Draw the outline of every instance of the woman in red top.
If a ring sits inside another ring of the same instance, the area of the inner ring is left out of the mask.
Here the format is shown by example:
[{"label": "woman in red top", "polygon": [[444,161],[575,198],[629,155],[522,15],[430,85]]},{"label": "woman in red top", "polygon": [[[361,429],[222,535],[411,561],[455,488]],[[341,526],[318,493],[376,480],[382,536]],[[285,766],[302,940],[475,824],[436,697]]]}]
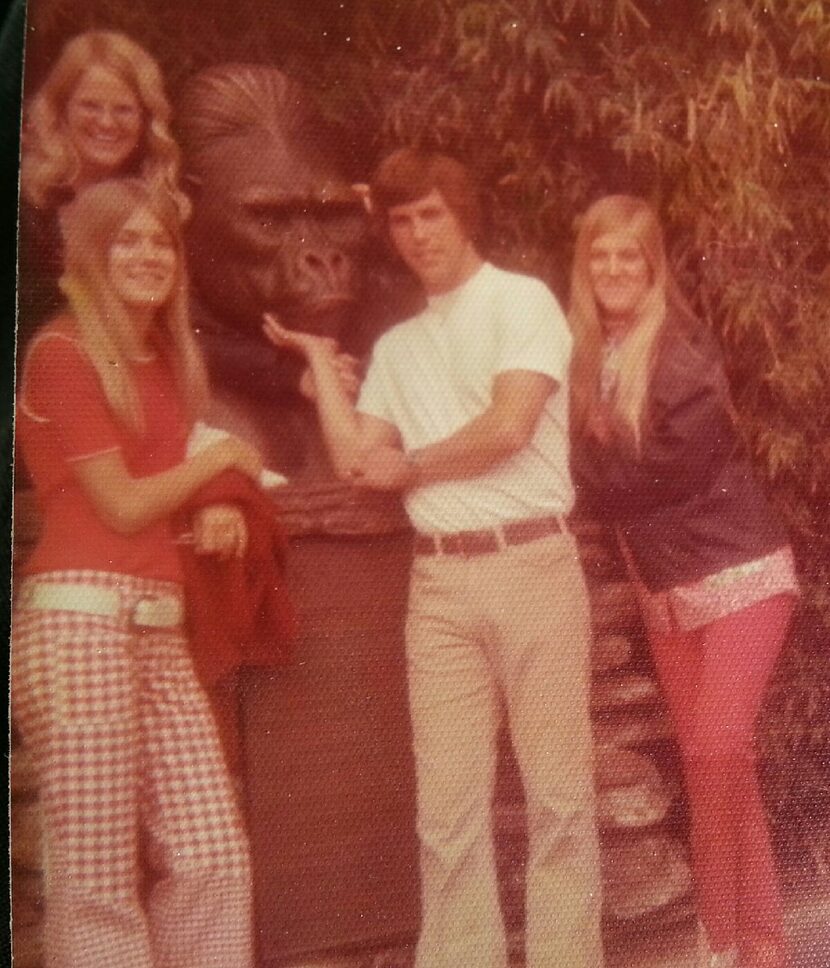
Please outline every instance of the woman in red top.
[{"label": "woman in red top", "polygon": [[[34,337],[25,363],[18,407],[18,436],[44,521],[42,533],[19,584],[13,624],[12,686],[15,719],[36,761],[42,804],[46,861],[47,962],[61,968],[251,968],[251,877],[246,836],[205,693],[197,683],[183,631],[179,556],[169,517],[201,487],[229,468],[257,478],[262,467],[257,453],[238,439],[226,438],[188,458],[184,455],[189,431],[207,396],[205,371],[188,324],[178,208],[171,196],[134,179],[102,182],[83,191],[66,209],[64,224],[66,268],[61,282],[72,313],[49,323]],[[224,555],[241,554],[247,538],[242,514],[231,505],[205,508],[193,529],[198,550]],[[147,892],[142,881],[147,863],[153,880]]]}]

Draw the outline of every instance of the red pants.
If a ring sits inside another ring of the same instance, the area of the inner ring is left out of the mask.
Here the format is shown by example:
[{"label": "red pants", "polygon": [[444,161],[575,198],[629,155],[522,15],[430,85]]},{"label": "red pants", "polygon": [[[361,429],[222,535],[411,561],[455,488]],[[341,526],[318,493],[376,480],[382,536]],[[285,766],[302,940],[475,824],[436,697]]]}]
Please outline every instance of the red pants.
[{"label": "red pants", "polygon": [[[23,581],[13,625],[12,684],[14,715],[37,766],[43,820],[46,870],[46,961],[50,968],[252,968],[251,872],[246,836],[206,695],[198,683],[181,628],[136,629],[127,618],[138,602],[159,594],[178,594],[178,585],[95,572],[56,572]],[[53,582],[70,583],[80,591],[117,589],[122,614],[104,616],[63,609],[27,609],[25,599],[37,586]],[[142,892],[143,857],[157,875],[146,898]]]},{"label": "red pants", "polygon": [[774,857],[756,774],[753,733],[763,694],[785,636],[795,600],[790,595],[778,595],[738,611],[699,629],[650,636],[657,669],[671,711],[680,744],[691,813],[693,865],[700,916],[714,950],[725,950],[754,938],[783,944],[783,914]]}]

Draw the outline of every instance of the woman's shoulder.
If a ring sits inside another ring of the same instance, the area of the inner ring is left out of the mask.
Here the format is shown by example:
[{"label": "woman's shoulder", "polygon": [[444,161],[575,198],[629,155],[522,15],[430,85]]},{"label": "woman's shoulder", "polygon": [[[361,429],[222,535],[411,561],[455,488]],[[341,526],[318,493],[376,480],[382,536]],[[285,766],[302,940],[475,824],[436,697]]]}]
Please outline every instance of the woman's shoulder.
[{"label": "woman's shoulder", "polygon": [[80,333],[76,319],[70,313],[61,313],[41,325],[33,334],[32,345],[46,342],[52,345],[62,345],[71,344],[83,351]]},{"label": "woman's shoulder", "polygon": [[80,386],[93,374],[93,368],[80,340],[75,321],[69,316],[59,316],[40,326],[35,332],[26,349],[20,372],[18,391],[18,403],[22,414],[40,422],[45,422],[46,418],[43,413],[45,399],[54,397],[55,387],[62,387],[61,396],[65,398],[65,388],[70,385]]},{"label": "woman's shoulder", "polygon": [[74,318],[68,315],[60,315],[39,327],[33,334],[26,351],[24,365],[24,373],[36,368],[65,366],[71,368],[81,365],[91,365],[88,355],[85,350]]}]

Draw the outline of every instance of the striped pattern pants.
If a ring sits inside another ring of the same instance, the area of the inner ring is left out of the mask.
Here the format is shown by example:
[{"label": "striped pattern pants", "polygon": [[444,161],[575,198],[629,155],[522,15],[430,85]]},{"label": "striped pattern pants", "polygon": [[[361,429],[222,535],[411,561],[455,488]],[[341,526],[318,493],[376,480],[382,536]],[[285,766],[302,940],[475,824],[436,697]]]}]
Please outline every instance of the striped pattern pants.
[{"label": "striped pattern pants", "polygon": [[35,582],[76,582],[89,587],[118,590],[121,607],[118,615],[96,615],[67,610],[16,608],[13,621],[12,696],[14,719],[36,761],[42,805],[46,872],[46,955],[49,968],[246,968],[253,965],[250,859],[244,826],[206,696],[196,678],[181,628],[135,628],[129,619],[138,601],[154,594],[181,594],[178,585],[89,571],[51,573],[24,580],[19,591],[24,603]]}]

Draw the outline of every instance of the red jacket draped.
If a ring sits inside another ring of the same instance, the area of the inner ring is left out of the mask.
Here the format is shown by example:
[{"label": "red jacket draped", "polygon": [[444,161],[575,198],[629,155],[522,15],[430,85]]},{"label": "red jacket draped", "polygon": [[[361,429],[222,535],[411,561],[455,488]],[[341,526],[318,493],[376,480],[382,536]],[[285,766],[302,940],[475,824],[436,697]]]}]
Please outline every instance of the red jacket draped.
[{"label": "red jacket draped", "polygon": [[215,556],[197,554],[191,545],[182,545],[187,621],[193,657],[198,675],[208,689],[241,666],[267,666],[283,664],[290,660],[297,627],[296,613],[286,588],[283,567],[285,537],[279,524],[277,507],[245,474],[227,470],[199,490],[176,517],[174,524],[181,531],[189,531],[194,514],[204,507],[215,504],[232,504],[243,510],[248,532],[247,548],[244,557],[222,560]]}]

